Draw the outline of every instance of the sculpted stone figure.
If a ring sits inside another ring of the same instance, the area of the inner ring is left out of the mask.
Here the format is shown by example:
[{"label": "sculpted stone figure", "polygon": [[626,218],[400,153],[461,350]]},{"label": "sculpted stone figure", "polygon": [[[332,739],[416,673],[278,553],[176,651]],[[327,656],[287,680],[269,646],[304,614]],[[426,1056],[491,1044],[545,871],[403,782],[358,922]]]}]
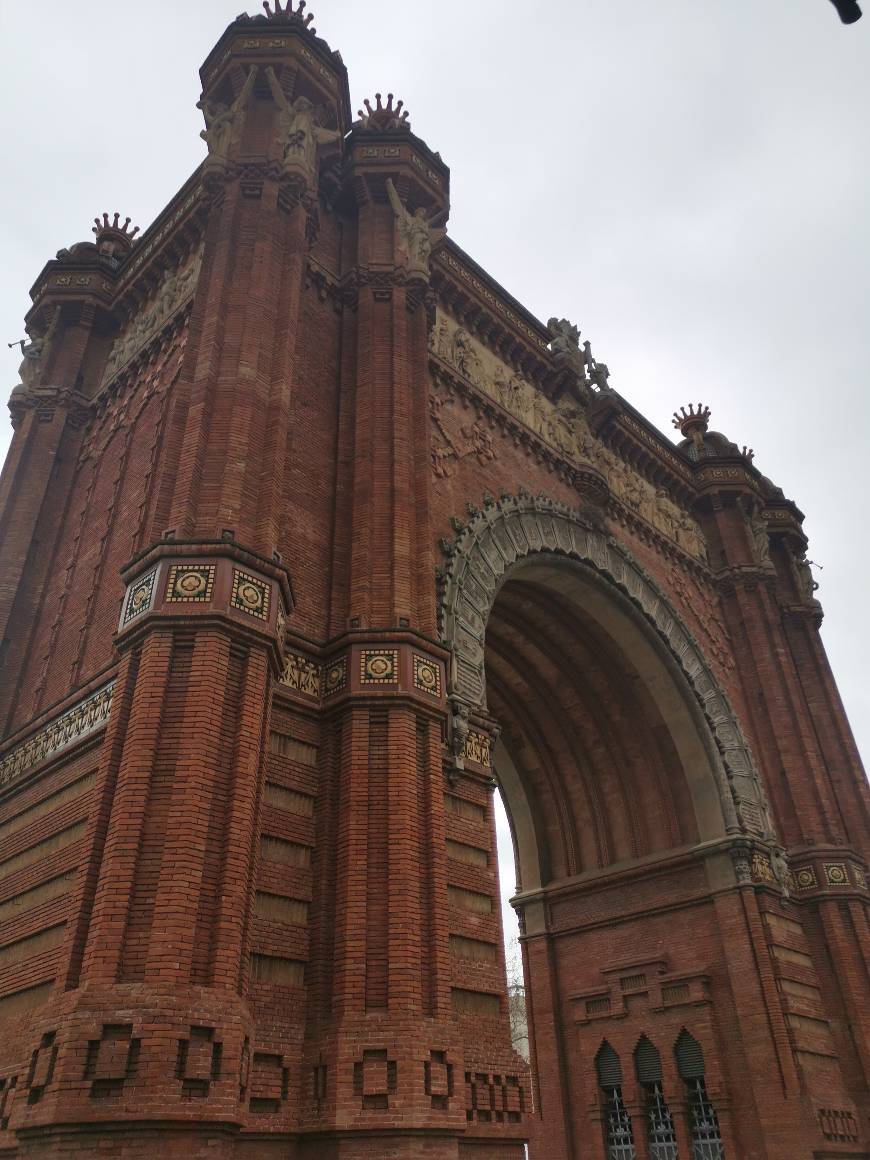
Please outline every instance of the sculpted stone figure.
[{"label": "sculpted stone figure", "polygon": [[597,387],[599,391],[604,392],[612,390],[609,385],[609,369],[605,363],[595,362],[592,367],[590,375],[591,380]]},{"label": "sculpted stone figure", "polygon": [[470,711],[468,706],[458,701],[452,701],[451,709],[450,747],[454,768],[458,770],[464,769],[464,753],[470,725]]},{"label": "sculpted stone figure", "polygon": [[409,212],[400,199],[392,179],[388,178],[386,184],[388,196],[395,215],[399,233],[399,250],[405,256],[407,268],[410,273],[428,280],[429,274],[429,261],[433,247],[446,235],[446,229],[431,226],[424,207],[420,206],[413,214]]},{"label": "sculpted stone figure", "polygon": [[752,538],[755,558],[758,564],[764,567],[771,567],[768,532],[766,522],[762,516],[760,509],[756,508],[749,515],[749,527]]},{"label": "sculpted stone figure", "polygon": [[808,601],[816,601],[815,593],[819,584],[814,580],[809,562],[806,558],[805,552],[800,555],[794,557],[794,564],[797,577],[799,590],[804,599]]},{"label": "sculpted stone figure", "polygon": [[454,363],[454,343],[450,328],[446,319],[442,318],[437,327],[431,332],[430,341],[431,347],[438,356],[450,363]]},{"label": "sculpted stone figure", "polygon": [[58,316],[58,311],[56,311],[44,335],[37,335],[29,340],[23,339],[7,344],[10,349],[15,346],[19,346],[23,357],[19,367],[20,384],[27,390],[34,385],[40,369],[40,363],[49,346],[56,327]]},{"label": "sculpted stone figure", "polygon": [[308,98],[301,96],[290,103],[281,88],[273,69],[270,65],[265,71],[270,90],[278,108],[277,125],[277,137],[282,151],[281,158],[286,176],[298,176],[307,189],[314,188],[317,180],[317,156],[319,147],[340,140],[341,130],[324,128],[318,121],[319,112]]},{"label": "sculpted stone figure", "polygon": [[42,336],[37,336],[30,341],[22,339],[15,343],[7,344],[10,348],[16,345],[20,346],[21,352],[23,357],[19,367],[19,375],[21,383],[25,388],[31,387],[38,373],[40,360],[46,344],[46,339]]},{"label": "sculpted stone figure", "polygon": [[793,880],[785,850],[776,846],[771,853],[770,861],[773,874],[781,889],[783,899],[790,899],[790,890]]},{"label": "sculpted stone figure", "polygon": [[250,96],[258,70],[255,65],[249,71],[239,95],[230,106],[220,102],[212,102],[203,97],[197,104],[205,119],[206,128],[199,133],[207,144],[210,163],[225,166],[228,160],[231,148],[238,140],[243,121],[243,112]]},{"label": "sculpted stone figure", "polygon": [[557,361],[567,365],[585,380],[587,368],[590,364],[590,348],[588,342],[584,344],[582,350],[579,343],[580,335],[579,328],[566,319],[558,319],[554,317],[549,319],[547,327],[551,337],[550,349]]},{"label": "sculpted stone figure", "polygon": [[466,330],[460,329],[455,332],[454,339],[452,360],[457,369],[472,383],[479,384],[482,377],[482,368],[481,361],[474,347],[473,340]]}]

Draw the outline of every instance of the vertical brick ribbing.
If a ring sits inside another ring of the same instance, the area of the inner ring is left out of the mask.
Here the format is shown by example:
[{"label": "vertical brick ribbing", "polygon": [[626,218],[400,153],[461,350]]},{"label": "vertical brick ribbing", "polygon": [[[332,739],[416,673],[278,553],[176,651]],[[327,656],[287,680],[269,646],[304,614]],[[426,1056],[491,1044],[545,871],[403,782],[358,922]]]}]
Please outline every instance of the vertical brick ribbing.
[{"label": "vertical brick ribbing", "polygon": [[231,663],[238,668],[238,704],[234,707],[236,730],[226,750],[228,804],[224,815],[218,819],[221,860],[219,896],[215,899],[214,940],[211,985],[244,990],[249,962],[248,947],[250,919],[254,896],[258,814],[260,809],[268,747],[270,716],[268,709],[270,676],[267,655],[260,649],[231,650]]},{"label": "vertical brick ribbing", "polygon": [[184,746],[185,720],[185,699],[193,663],[193,645],[189,640],[173,643],[170,667],[164,691],[164,700],[154,761],[145,795],[146,803],[130,900],[129,917],[124,935],[124,942],[119,981],[136,983],[144,978],[158,898],[172,797],[179,770],[179,758]]},{"label": "vertical brick ribbing", "polygon": [[417,823],[419,835],[420,866],[418,875],[421,955],[420,960],[420,989],[422,1014],[432,1016],[436,1013],[437,1003],[438,963],[436,941],[434,935],[434,916],[436,908],[431,872],[434,860],[432,824],[433,801],[429,741],[429,721],[419,716],[416,722]]},{"label": "vertical brick ribbing", "polygon": [[368,771],[366,912],[365,1010],[385,1010],[387,1005],[389,975],[388,930],[388,910],[390,891],[390,839],[388,826],[391,810],[388,779],[389,760],[387,718],[382,711],[372,711],[369,728]]},{"label": "vertical brick ribbing", "polygon": [[336,866],[333,1011],[339,1017],[364,1011],[366,998],[367,928],[366,906],[368,895],[367,878],[369,793],[365,771],[369,758],[369,709],[363,705],[347,711],[342,723],[338,786],[339,815],[336,833]]},{"label": "vertical brick ribbing", "polygon": [[169,633],[153,633],[143,643],[135,685],[125,692],[131,702],[112,804],[91,925],[88,934],[82,972],[83,979],[92,982],[113,982],[128,962],[128,947],[134,958],[139,954],[138,931],[127,929],[138,881],[139,856],[145,816],[149,805],[152,779],[158,775],[158,761],[163,763],[162,778],[166,777],[167,748],[177,742],[177,730],[163,735],[161,729],[164,700],[173,659],[172,638]]},{"label": "vertical brick ribbing", "polygon": [[216,741],[216,752],[210,766],[209,784],[204,787],[208,795],[202,803],[204,829],[201,850],[201,882],[193,929],[190,981],[206,985],[211,983],[215,943],[219,934],[218,921],[224,877],[224,855],[230,836],[227,832],[230,795],[235,769],[235,744],[238,731],[238,717],[242,702],[243,680],[246,657],[244,652],[230,648],[226,662],[225,693]]},{"label": "vertical brick ribbing", "polygon": [[112,712],[102,748],[96,795],[96,806],[90,819],[86,846],[88,853],[83,872],[80,876],[72,906],[74,917],[69,930],[69,955],[65,983],[67,990],[76,987],[80,981],[82,964],[89,928],[93,918],[93,911],[117,787],[118,771],[130,722],[141,657],[139,650],[125,655],[118,669]]}]

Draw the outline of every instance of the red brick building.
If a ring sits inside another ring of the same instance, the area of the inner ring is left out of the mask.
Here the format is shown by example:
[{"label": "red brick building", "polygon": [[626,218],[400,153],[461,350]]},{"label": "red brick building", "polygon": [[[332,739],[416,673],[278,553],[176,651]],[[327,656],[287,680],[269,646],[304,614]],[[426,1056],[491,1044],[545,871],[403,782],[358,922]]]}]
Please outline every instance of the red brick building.
[{"label": "red brick building", "polygon": [[[694,407],[680,416],[677,448],[609,387],[607,370],[565,320],[542,325],[445,236],[450,172],[389,99],[353,119],[343,62],[290,6],[228,27],[201,70],[208,157],[140,239],[116,219],[47,264],[33,288],[21,382],[9,400],[16,431],[0,485],[0,1156],[520,1159],[528,1139],[533,1160],[787,1159],[868,1157],[867,785],[818,634],[820,619],[798,508]],[[511,1051],[492,814],[496,778],[510,812],[517,854],[532,1068]]]}]

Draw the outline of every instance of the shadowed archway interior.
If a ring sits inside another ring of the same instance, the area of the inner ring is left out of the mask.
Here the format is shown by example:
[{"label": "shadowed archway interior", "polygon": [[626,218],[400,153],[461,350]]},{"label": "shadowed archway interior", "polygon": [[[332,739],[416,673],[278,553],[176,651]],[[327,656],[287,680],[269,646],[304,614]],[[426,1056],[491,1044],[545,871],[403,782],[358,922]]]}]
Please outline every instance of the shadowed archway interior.
[{"label": "shadowed archway interior", "polygon": [[486,627],[486,682],[489,710],[503,729],[494,760],[514,833],[519,890],[525,892],[580,875],[593,875],[609,867],[722,837],[726,831],[709,732],[686,684],[662,644],[627,600],[579,562],[542,552],[515,563],[496,596]]}]

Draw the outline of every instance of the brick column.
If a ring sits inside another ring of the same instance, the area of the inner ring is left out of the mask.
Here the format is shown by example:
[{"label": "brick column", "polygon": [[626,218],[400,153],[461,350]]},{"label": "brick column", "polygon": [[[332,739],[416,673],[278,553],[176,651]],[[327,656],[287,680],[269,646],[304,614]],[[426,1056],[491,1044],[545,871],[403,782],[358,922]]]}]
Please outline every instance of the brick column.
[{"label": "brick column", "polygon": [[57,1048],[50,1094],[21,1108],[17,1130],[37,1135],[46,1147],[59,1122],[97,1123],[118,1117],[117,1106],[99,1102],[104,1092],[123,1094],[125,1117],[238,1124],[239,1077],[252,1027],[245,996],[258,815],[263,787],[273,678],[281,671],[279,629],[291,604],[288,578],[280,568],[229,544],[190,545],[172,541],[146,554],[129,567],[117,641],[121,657],[97,783],[97,807],[89,828],[90,861],[79,889],[66,988],[42,1012],[40,1025]]},{"label": "brick column", "polygon": [[18,695],[17,678],[53,559],[52,555],[65,513],[65,506],[88,413],[89,400],[96,383],[92,370],[102,343],[98,331],[103,323],[115,275],[101,268],[93,244],[87,260],[51,261],[38,280],[27,322],[34,337],[22,366],[26,382],[16,386],[9,403],[15,432],[0,479],[0,613],[0,669],[5,677],[0,683],[0,735],[4,732]]}]

